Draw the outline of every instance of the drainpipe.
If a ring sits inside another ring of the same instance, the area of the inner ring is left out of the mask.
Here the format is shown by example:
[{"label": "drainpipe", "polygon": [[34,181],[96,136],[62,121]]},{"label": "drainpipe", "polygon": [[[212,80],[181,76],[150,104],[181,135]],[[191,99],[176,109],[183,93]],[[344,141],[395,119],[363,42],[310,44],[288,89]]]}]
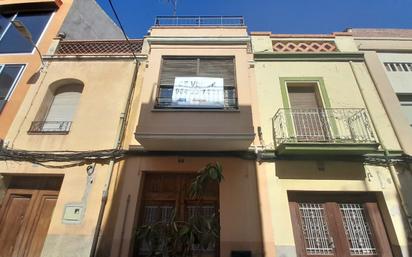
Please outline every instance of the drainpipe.
[{"label": "drainpipe", "polygon": [[[384,151],[384,155],[386,160],[387,166],[390,171],[391,177],[393,182],[402,207],[402,209],[407,220],[409,232],[409,237],[412,237],[412,217],[409,212],[407,207],[406,202],[401,191],[401,186],[397,172],[391,160],[390,159],[389,152],[386,147],[382,139],[380,132],[376,126],[376,122],[373,116],[369,115],[377,137],[380,143],[382,148]],[[357,85],[360,92],[368,113],[370,113],[370,108],[366,100],[364,91],[360,85],[358,77],[355,71],[353,62],[351,60],[349,63]]]},{"label": "drainpipe", "polygon": [[[95,257],[99,240],[101,229],[103,219],[108,198],[111,182],[113,175],[115,159],[112,159],[109,164],[109,173],[106,179],[102,193],[101,204],[100,209],[98,214],[98,218],[93,238],[91,250],[89,257]],[[125,104],[123,112],[120,115],[120,119],[115,142],[114,147],[116,149],[122,149],[122,143],[127,123],[129,111],[131,104],[133,93],[134,93],[136,80],[139,66],[139,63],[137,59],[135,59],[135,65],[133,73],[132,80],[130,86],[127,100]]]}]

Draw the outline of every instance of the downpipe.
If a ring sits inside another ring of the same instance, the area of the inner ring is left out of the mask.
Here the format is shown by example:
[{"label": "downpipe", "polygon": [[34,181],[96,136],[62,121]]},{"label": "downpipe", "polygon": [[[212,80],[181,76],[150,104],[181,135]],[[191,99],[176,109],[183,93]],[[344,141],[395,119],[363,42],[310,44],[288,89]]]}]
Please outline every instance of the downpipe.
[{"label": "downpipe", "polygon": [[[98,215],[98,219],[96,225],[95,231],[93,237],[92,245],[89,257],[96,257],[97,247],[100,240],[101,229],[109,194],[110,187],[113,175],[115,161],[113,158],[110,162],[108,167],[109,173],[106,179],[102,193],[101,203]],[[130,107],[136,84],[136,80],[139,66],[139,62],[135,59],[136,64],[135,65],[130,86],[127,100],[123,111],[120,116],[119,121],[118,131],[115,142],[114,147],[116,149],[121,149],[128,118],[129,112]]]}]

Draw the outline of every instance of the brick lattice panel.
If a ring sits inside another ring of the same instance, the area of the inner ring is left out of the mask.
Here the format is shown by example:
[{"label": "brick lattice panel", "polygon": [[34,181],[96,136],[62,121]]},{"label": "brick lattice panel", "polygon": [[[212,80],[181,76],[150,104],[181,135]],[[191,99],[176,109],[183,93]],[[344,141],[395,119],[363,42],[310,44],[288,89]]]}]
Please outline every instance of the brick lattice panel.
[{"label": "brick lattice panel", "polygon": [[142,49],[143,40],[130,40],[130,46],[126,40],[111,40],[109,41],[61,41],[56,51],[56,55],[131,55],[131,47],[135,53],[140,53]]},{"label": "brick lattice panel", "polygon": [[276,52],[337,52],[338,50],[336,44],[332,41],[273,41],[273,51]]}]

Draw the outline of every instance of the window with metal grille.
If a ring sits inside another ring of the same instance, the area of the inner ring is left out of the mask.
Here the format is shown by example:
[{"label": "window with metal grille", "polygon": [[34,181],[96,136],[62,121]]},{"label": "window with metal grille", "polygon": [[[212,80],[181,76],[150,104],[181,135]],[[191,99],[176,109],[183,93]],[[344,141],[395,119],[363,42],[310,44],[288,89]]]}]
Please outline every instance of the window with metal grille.
[{"label": "window with metal grille", "polygon": [[301,218],[303,235],[307,254],[312,255],[332,255],[334,250],[333,247],[333,242],[331,239],[327,222],[325,218],[325,210],[323,204],[311,203],[299,203],[299,209]]},{"label": "window with metal grille", "polygon": [[[52,11],[45,11],[41,12],[36,11],[36,12],[0,13],[0,53],[30,53],[33,49],[33,44],[37,44],[52,14]],[[31,34],[33,43],[29,41],[20,34],[11,22],[16,20],[22,22],[27,29]]]},{"label": "window with metal grille", "polygon": [[350,245],[350,251],[351,255],[375,255],[377,252],[372,239],[372,234],[370,226],[366,219],[364,209],[361,204],[339,204],[340,210],[342,214],[342,217],[346,236]]},{"label": "window with metal grille", "polygon": [[7,101],[10,97],[14,89],[18,79],[20,76],[22,72],[24,65],[18,64],[14,65],[0,65],[0,112],[1,112]]},{"label": "window with metal grille", "polygon": [[[234,57],[163,57],[162,61],[156,105],[155,108],[160,109],[165,108],[182,109],[186,108],[191,109],[237,109],[238,106],[237,99],[235,69],[235,61]],[[177,87],[178,83],[185,78],[191,83],[202,81],[206,84],[213,84],[215,80],[219,82],[223,81],[223,86],[210,90],[206,87],[191,88],[179,92],[180,88]],[[177,97],[179,93],[184,95],[184,102],[180,101]]]}]

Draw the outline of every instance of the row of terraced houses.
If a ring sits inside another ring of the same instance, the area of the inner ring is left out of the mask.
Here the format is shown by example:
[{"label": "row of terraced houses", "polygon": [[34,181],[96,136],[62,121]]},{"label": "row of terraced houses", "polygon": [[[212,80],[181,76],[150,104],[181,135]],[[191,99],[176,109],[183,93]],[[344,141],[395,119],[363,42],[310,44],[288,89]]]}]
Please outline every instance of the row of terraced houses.
[{"label": "row of terraced houses", "polygon": [[126,40],[118,27],[93,0],[1,0],[0,8],[0,257],[46,257],[145,256],[146,251],[136,238],[136,227],[163,219],[172,213],[185,220],[194,205],[185,193],[193,174],[209,163],[220,163],[224,178],[218,186],[208,189],[201,204],[204,215],[218,214],[220,227],[219,242],[215,247],[193,252],[197,256],[249,256],[258,257],[349,256],[412,257],[412,30],[388,29],[350,29],[330,34],[274,34],[270,32],[248,32],[244,19],[236,16],[218,17],[158,16],[145,38]]}]

